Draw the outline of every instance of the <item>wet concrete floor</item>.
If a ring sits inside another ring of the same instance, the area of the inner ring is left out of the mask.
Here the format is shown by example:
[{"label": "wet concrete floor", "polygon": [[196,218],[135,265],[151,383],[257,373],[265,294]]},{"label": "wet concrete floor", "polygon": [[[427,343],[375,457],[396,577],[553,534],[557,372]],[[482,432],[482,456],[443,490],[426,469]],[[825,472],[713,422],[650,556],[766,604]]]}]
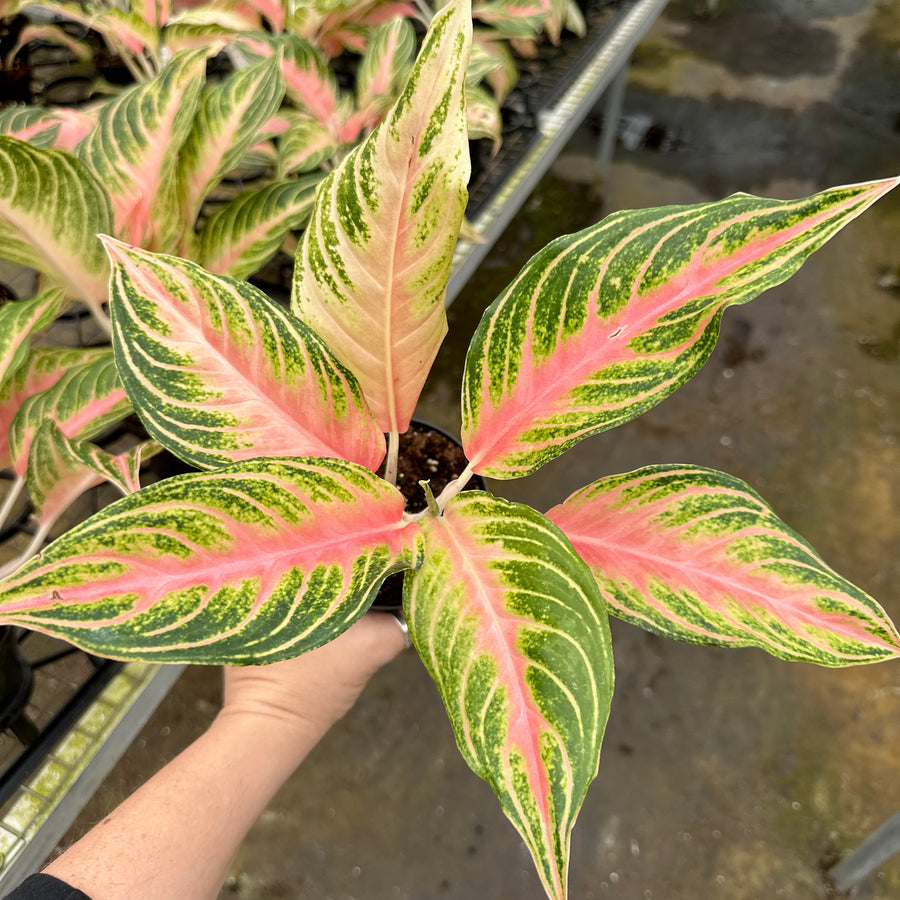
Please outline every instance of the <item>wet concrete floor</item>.
[{"label": "wet concrete floor", "polygon": [[[575,828],[570,876],[572,898],[632,900],[756,900],[833,897],[823,872],[900,808],[900,666],[890,664],[835,671],[777,661],[756,650],[705,648],[671,642],[614,621],[617,685],[599,773]],[[873,0],[685,0],[674,2],[637,53],[626,103],[625,140],[603,185],[591,167],[594,136],[589,124],[557,163],[451,312],[451,336],[422,398],[421,417],[458,429],[458,387],[465,345],[481,311],[562,221],[573,232],[615,209],[713,199],[738,190],[785,197],[900,172],[900,12],[896,3]],[[688,462],[720,468],[746,480],[839,571],[875,596],[900,622],[900,293],[888,285],[900,262],[900,191],[851,225],[787,284],[725,315],[719,346],[698,377],[660,406],[626,426],[590,439],[531,478],[494,485],[499,494],[545,509],[592,479],[649,463]],[[325,739],[258,821],[235,862],[222,897],[387,900],[540,898],[542,892],[519,837],[503,817],[489,788],[469,772],[458,753],[437,692],[412,651],[377,675],[356,707]],[[188,670],[81,817],[72,835],[99,820],[113,803],[202,731],[217,709],[218,679],[212,670]],[[877,900],[900,898],[900,857],[894,857],[848,895]]]}]

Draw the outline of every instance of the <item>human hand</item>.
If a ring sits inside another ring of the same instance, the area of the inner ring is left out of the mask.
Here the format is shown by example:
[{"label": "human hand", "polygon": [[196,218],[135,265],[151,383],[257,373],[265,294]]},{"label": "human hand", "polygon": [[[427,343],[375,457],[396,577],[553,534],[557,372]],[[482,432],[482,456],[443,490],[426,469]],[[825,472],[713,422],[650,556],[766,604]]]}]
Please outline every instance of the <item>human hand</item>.
[{"label": "human hand", "polygon": [[278,722],[283,729],[323,734],[350,709],[370,677],[382,666],[395,657],[405,647],[405,636],[394,615],[372,611],[334,640],[297,658],[264,666],[226,667],[224,673],[224,700],[220,718],[249,717]]}]

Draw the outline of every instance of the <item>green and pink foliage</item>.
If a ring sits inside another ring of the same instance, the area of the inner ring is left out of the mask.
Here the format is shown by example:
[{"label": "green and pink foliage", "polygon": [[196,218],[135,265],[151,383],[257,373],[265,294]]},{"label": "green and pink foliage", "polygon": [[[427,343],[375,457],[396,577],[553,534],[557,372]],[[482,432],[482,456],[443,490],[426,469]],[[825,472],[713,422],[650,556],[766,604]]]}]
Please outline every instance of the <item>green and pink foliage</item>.
[{"label": "green and pink foliage", "polygon": [[115,265],[112,279],[113,345],[126,388],[149,432],[185,461],[204,469],[255,457],[275,455],[330,456],[351,460],[375,470],[385,456],[384,438],[366,406],[354,376],[336,361],[325,344],[309,327],[248,283],[222,276],[212,276],[191,262],[132,249],[106,238],[105,244]]},{"label": "green and pink foliage", "polygon": [[345,630],[367,610],[386,575],[419,564],[419,530],[403,520],[403,497],[397,490],[365,468],[339,459],[261,458],[205,473],[177,476],[145,488],[108,506],[102,513],[73,528],[4,583],[4,620],[55,634],[102,655],[132,655],[155,661],[254,664],[289,658],[323,644]]},{"label": "green and pink foliage", "polygon": [[898,182],[891,180],[838,188],[798,201],[767,200],[742,194],[714,203],[614,213],[597,225],[553,241],[530,260],[510,286],[484,314],[468,351],[463,382],[463,442],[474,471],[494,478],[526,476],[585,437],[623,423],[651,408],[691,378],[707,359],[715,344],[722,312],[730,305],[745,303],[791,276],[808,256]]},{"label": "green and pink foliage", "polygon": [[51,109],[33,106],[12,106],[0,111],[0,134],[26,141],[37,147],[45,148],[49,147],[71,152],[89,132],[94,126],[97,107],[82,109],[56,108]]},{"label": "green and pink foliage", "polygon": [[609,712],[614,679],[611,640],[603,600],[589,571],[562,532],[534,509],[471,490],[452,499],[440,517],[423,518],[424,556],[421,567],[404,579],[404,602],[411,638],[444,699],[460,751],[473,771],[491,784],[504,811],[523,836],[550,897],[564,897],[571,827],[599,764],[601,742]]},{"label": "green and pink foliage", "polygon": [[5,468],[11,466],[13,462],[9,444],[9,432],[14,418],[25,401],[50,389],[69,371],[109,357],[109,350],[105,347],[89,348],[42,348],[32,350],[23,364],[19,366],[11,376],[0,385],[0,467]]},{"label": "green and pink foliage", "polygon": [[874,600],[829,568],[803,538],[786,526],[754,491],[738,479],[714,470],[684,466],[652,466],[627,474],[604,478],[582,489],[546,514],[562,529],[581,558],[588,564],[612,613],[650,631],[686,641],[727,646],[757,646],[780,658],[836,666],[897,656],[900,637]]},{"label": "green and pink foliage", "polygon": [[[111,305],[117,377],[105,350],[76,368],[81,388],[64,372],[48,384],[13,342],[4,351],[12,369],[0,397],[39,391],[15,417],[10,454],[18,469],[29,452],[46,460],[47,476],[28,472],[43,506],[52,509],[67,477],[80,484],[109,476],[126,491],[137,486],[137,457],[155,444],[116,457],[83,443],[133,404],[154,440],[205,471],[169,479],[129,494],[65,534],[2,580],[0,622],[40,629],[107,656],[153,661],[252,664],[287,658],[330,641],[365,613],[387,575],[404,569],[403,603],[413,642],[439,689],[464,759],[488,782],[531,853],[549,898],[565,898],[571,828],[598,765],[614,680],[608,613],[673,638],[729,646],[757,646],[780,658],[840,667],[900,656],[900,636],[879,604],[837,574],[746,485],[723,473],[685,465],[651,467],[591,483],[545,515],[482,491],[459,493],[473,471],[504,479],[529,474],[585,437],[632,420],[695,375],[714,347],[722,312],[789,278],[807,257],[900,180],[838,187],[795,202],[736,195],[720,202],[618,213],[539,252],[485,313],[468,351],[462,391],[465,471],[420,513],[409,512],[393,482],[398,442],[447,327],[443,299],[454,243],[461,226],[468,169],[465,97],[472,16],[463,0],[436,15],[405,88],[374,131],[323,179],[297,255],[290,313],[244,282],[116,237],[104,239],[111,263]],[[213,180],[225,155],[197,153],[184,184]],[[234,271],[233,254],[200,241],[203,260],[220,271]],[[37,323],[43,314],[38,304],[15,313]],[[389,433],[384,479],[373,472],[385,454],[384,432]],[[145,214],[123,220],[144,234]],[[201,56],[184,55],[178,65],[189,69]],[[256,128],[273,128],[269,112]]]},{"label": "green and pink foliage", "polygon": [[455,243],[463,217],[470,166],[465,117],[465,78],[472,23],[468,15],[451,20],[442,15],[434,20],[406,88],[379,127],[329,174],[318,191],[316,207],[297,252],[291,309],[321,335],[335,354],[357,377],[378,424],[386,433],[402,433],[407,429],[421,389],[447,329],[444,299]]}]

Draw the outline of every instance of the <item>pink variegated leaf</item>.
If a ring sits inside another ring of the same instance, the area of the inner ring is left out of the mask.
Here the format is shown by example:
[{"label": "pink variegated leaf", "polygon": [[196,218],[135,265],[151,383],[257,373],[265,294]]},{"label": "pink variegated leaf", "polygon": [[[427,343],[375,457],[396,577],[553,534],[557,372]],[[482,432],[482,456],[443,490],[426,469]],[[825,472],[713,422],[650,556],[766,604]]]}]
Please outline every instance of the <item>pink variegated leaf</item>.
[{"label": "pink variegated leaf", "polygon": [[91,17],[89,27],[103,35],[112,47],[124,48],[136,57],[141,58],[146,54],[157,60],[160,54],[160,30],[154,25],[148,24],[141,16],[130,11],[121,9],[115,6],[110,7],[97,12]]},{"label": "pink variegated leaf", "polygon": [[237,39],[239,31],[246,27],[242,22],[233,22],[231,27],[224,23],[216,22],[202,22],[186,21],[180,14],[176,19],[170,20],[165,29],[165,46],[174,53],[204,48],[214,53],[218,53]]},{"label": "pink variegated leaf", "polygon": [[104,348],[104,354],[92,362],[70,368],[50,387],[27,398],[14,416],[9,431],[9,444],[14,470],[18,476],[24,477],[28,463],[31,444],[39,428],[48,421],[55,422],[66,436],[89,439],[101,433],[104,429],[129,415],[132,409],[116,370],[111,349]]},{"label": "pink variegated leaf", "polygon": [[499,106],[493,96],[479,86],[468,86],[466,92],[466,111],[468,135],[470,140],[487,139],[491,140],[493,144],[493,154],[498,151],[502,142],[502,118]]},{"label": "pink variegated leaf", "polygon": [[285,30],[285,3],[281,0],[246,0],[247,4],[259,12],[271,25],[274,32],[279,33]]},{"label": "pink variegated leaf", "polygon": [[24,47],[33,41],[41,41],[66,47],[78,61],[84,64],[91,64],[93,52],[89,44],[71,35],[59,25],[49,24],[29,24],[22,28],[19,33],[14,47],[8,52],[3,62],[7,68],[11,68],[15,58]]},{"label": "pink variegated leaf", "polygon": [[35,106],[13,106],[0,111],[0,133],[29,143],[38,148],[54,148],[71,152],[95,125],[97,110],[57,108],[52,110]]},{"label": "pink variegated leaf", "polygon": [[247,282],[210,274],[193,263],[128,247],[111,239],[104,240],[114,264],[110,288],[114,347],[123,382],[149,433],[176,455],[199,468],[208,468],[259,456],[328,456],[351,460],[375,470],[385,454],[384,438],[366,407],[353,375],[336,361],[322,341],[307,326]]},{"label": "pink variegated leaf", "polygon": [[336,78],[316,48],[303,38],[288,33],[267,36],[261,33],[241,39],[240,47],[250,57],[267,58],[274,55],[283,54],[281,65],[288,97],[302,109],[307,110],[313,117],[331,130],[334,135],[338,136],[343,115]]},{"label": "pink variegated leaf", "polygon": [[240,163],[243,156],[256,141],[259,130],[280,106],[284,93],[284,82],[277,57],[271,57],[256,64],[241,68],[216,85],[203,92],[198,111],[178,158],[178,169],[186,231],[193,227],[205,196],[223,177]]},{"label": "pink variegated leaf", "polygon": [[449,4],[434,18],[404,92],[373,133],[333,170],[320,187],[314,212],[297,251],[291,307],[320,334],[338,358],[353,371],[383,432],[405,432],[431,364],[447,330],[444,299],[455,242],[463,216],[470,165],[464,114],[465,75],[471,31],[468,2]]},{"label": "pink variegated leaf", "polygon": [[21,625],[58,636],[102,656],[172,663],[259,664],[293,657],[326,643],[348,628],[368,609],[383,579],[392,572],[419,564],[421,550],[418,526],[403,522],[403,495],[367,469],[340,459],[255,459],[211,472],[172,477],[113,503],[60,538],[0,584],[0,623]]},{"label": "pink variegated leaf", "polygon": [[115,213],[115,233],[130,242],[152,249],[174,247],[184,229],[177,207],[176,173],[178,153],[189,133],[200,100],[208,48],[177,53],[155,78],[131,86],[102,106],[96,127],[76,149],[77,154],[98,176],[109,192]]},{"label": "pink variegated leaf", "polygon": [[162,29],[169,19],[172,9],[171,0],[130,0],[129,5],[130,11],[141,18],[148,26],[154,29]]},{"label": "pink variegated leaf", "polygon": [[311,172],[336,154],[341,145],[335,138],[331,130],[314,119],[304,117],[293,120],[278,142],[279,158],[278,167],[282,177],[297,173]]},{"label": "pink variegated leaf", "polygon": [[0,134],[28,142],[33,146],[41,148],[55,147],[62,124],[54,112],[42,107],[32,106],[11,106],[0,110]]},{"label": "pink variegated leaf", "polygon": [[571,827],[598,767],[601,743],[609,711],[614,678],[611,642],[605,606],[590,573],[560,530],[532,508],[473,491],[460,494],[449,503],[442,517],[426,517],[419,523],[425,540],[422,567],[404,576],[404,608],[414,645],[436,683],[446,706],[462,756],[476,773],[492,786],[504,811],[524,838],[549,897],[565,898]]},{"label": "pink variegated leaf", "polygon": [[615,213],[594,227],[555,240],[533,257],[483,316],[468,350],[463,387],[463,444],[475,472],[501,479],[530,474],[583,438],[631,420],[661,401],[697,373],[714,347],[721,315],[726,306],[745,303],[791,276],[812,252],[899,182],[900,178],[831,189],[798,201],[778,201],[738,194],[719,202]]},{"label": "pink variegated leaf", "polygon": [[147,49],[155,58],[158,52],[159,33],[157,29],[149,24],[139,15],[115,6],[105,8],[98,5],[84,4],[67,0],[41,0],[41,11],[54,14],[79,23],[103,35],[110,42],[111,46],[120,46],[138,57]]},{"label": "pink variegated leaf", "polygon": [[64,291],[60,289],[49,289],[28,300],[9,301],[0,306],[0,388],[4,385],[27,360],[30,350],[30,339],[50,325],[63,310],[67,304]]},{"label": "pink variegated leaf", "polygon": [[472,52],[467,78],[469,86],[477,85],[485,79],[490,86],[496,102],[501,105],[518,81],[518,66],[508,46],[489,32],[477,28],[474,33]]},{"label": "pink variegated leaf", "polygon": [[42,538],[63,512],[85,491],[108,480],[126,495],[140,490],[139,471],[141,462],[150,458],[162,449],[156,441],[147,441],[119,454],[110,454],[90,442],[68,437],[52,420],[44,423],[38,430],[31,445],[28,468],[25,479]]},{"label": "pink variegated leaf", "polygon": [[229,275],[236,278],[246,278],[258,271],[272,258],[290,231],[304,227],[309,218],[314,202],[316,189],[325,175],[318,173],[267,185],[263,188],[244,192],[236,197],[211,216],[200,233],[199,262],[211,273]]},{"label": "pink variegated leaf", "polygon": [[336,57],[346,50],[358,53],[365,52],[372,28],[399,18],[413,17],[418,13],[415,4],[388,0],[359,0],[359,2],[333,4],[335,8],[327,14],[316,29],[315,42],[328,58]]},{"label": "pink variegated leaf", "polygon": [[778,519],[763,499],[738,478],[705,468],[671,465],[644,468],[627,474],[604,478],[578,491],[546,514],[563,530],[592,571],[612,613],[650,631],[686,641],[727,646],[757,646],[782,659],[807,661],[829,666],[844,666],[900,656],[900,636],[882,608],[870,597],[829,568],[806,541]]},{"label": "pink variegated leaf", "polygon": [[374,124],[394,101],[409,77],[415,61],[416,49],[415,31],[409,19],[397,18],[374,29],[369,35],[367,46],[357,72],[356,91],[359,114],[367,124]]},{"label": "pink variegated leaf", "polygon": [[52,388],[68,371],[107,357],[110,353],[107,347],[66,349],[56,348],[33,349],[26,360],[0,388],[0,468],[6,468],[12,464],[8,439],[9,430],[14,417],[27,398]]},{"label": "pink variegated leaf", "polygon": [[14,138],[0,136],[0,257],[39,270],[64,287],[70,296],[84,300],[98,313],[107,296],[108,264],[96,234],[112,226],[112,212],[108,195],[99,181],[85,165],[69,154],[57,150],[40,148]]},{"label": "pink variegated leaf", "polygon": [[531,38],[543,28],[550,12],[550,0],[490,0],[490,2],[480,2],[476,0],[473,4],[473,15],[475,19],[496,29],[499,33],[508,38]]}]

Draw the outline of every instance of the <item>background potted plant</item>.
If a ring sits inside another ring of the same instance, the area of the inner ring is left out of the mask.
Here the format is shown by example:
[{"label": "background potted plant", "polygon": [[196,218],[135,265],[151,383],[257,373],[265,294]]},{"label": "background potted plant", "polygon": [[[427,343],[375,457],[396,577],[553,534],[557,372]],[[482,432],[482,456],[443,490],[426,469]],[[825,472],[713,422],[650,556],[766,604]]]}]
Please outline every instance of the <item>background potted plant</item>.
[{"label": "background potted plant", "polygon": [[[378,129],[325,177],[297,253],[291,313],[245,283],[208,272],[193,262],[104,238],[112,262],[111,305],[116,365],[126,393],[154,438],[201,471],[140,489],[73,529],[2,582],[1,621],[47,631],[105,655],[169,662],[265,663],[321,645],[363,615],[387,574],[404,569],[404,606],[414,644],[444,699],[463,757],[490,784],[529,848],[549,897],[565,897],[570,828],[596,770],[614,681],[608,611],[669,637],[728,646],[756,645],[779,657],[835,666],[894,658],[900,637],[877,603],[835,573],[748,486],[723,473],[691,466],[655,466],[594,482],[546,514],[483,492],[458,493],[472,471],[500,479],[527,475],[586,436],[633,419],[689,380],[712,351],[722,311],[789,277],[808,255],[894,185],[897,179],[832,189],[803,200],[778,202],[739,194],[718,203],[616,213],[597,225],[555,241],[538,253],[485,313],[469,349],[463,381],[463,445],[470,464],[437,498],[424,486],[428,508],[410,515],[393,483],[399,442],[446,327],[442,294],[462,217],[468,167],[464,102],[471,13],[461,2],[435,16],[407,86]],[[386,456],[385,478],[373,473]]]}]

